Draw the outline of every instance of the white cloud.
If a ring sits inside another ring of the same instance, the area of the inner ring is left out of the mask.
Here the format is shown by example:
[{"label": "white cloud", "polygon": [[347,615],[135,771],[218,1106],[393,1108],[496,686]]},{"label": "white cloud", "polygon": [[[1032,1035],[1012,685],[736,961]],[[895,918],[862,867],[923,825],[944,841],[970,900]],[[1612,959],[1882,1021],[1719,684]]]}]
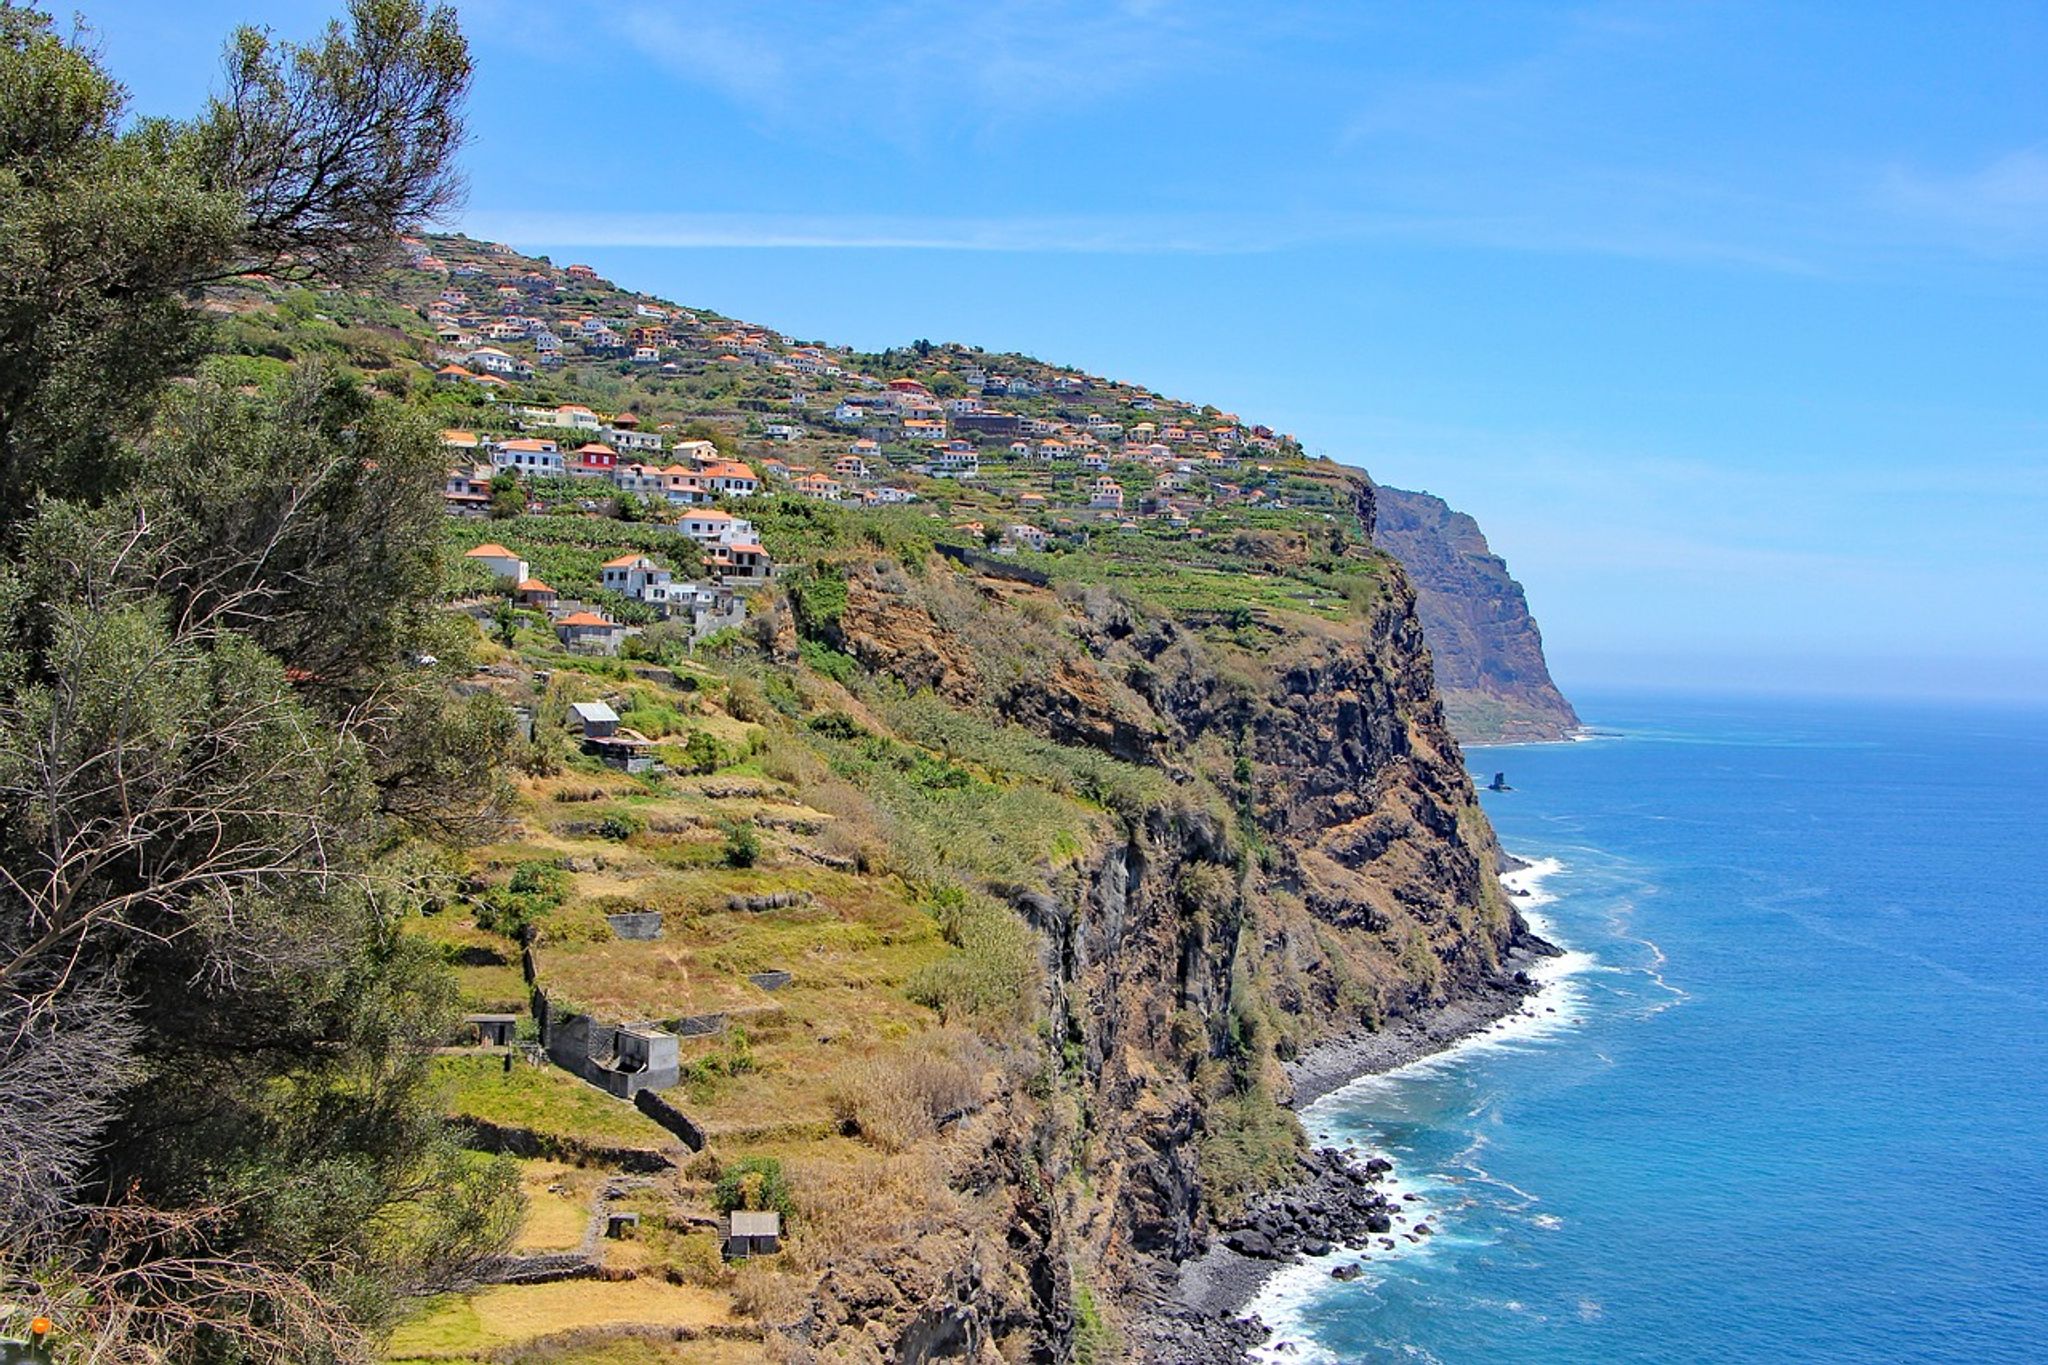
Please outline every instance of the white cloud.
[{"label": "white cloud", "polygon": [[857,122],[887,140],[916,143],[934,130],[956,130],[965,122],[998,122],[1113,101],[1170,72],[1186,72],[1222,51],[1206,29],[1163,0],[1092,4],[1069,0],[1005,0],[982,4],[760,5],[699,0],[683,3],[638,2],[589,8],[590,30],[624,42],[680,81],[711,88],[770,121],[841,125]]},{"label": "white cloud", "polygon": [[1236,254],[1270,251],[1342,236],[1338,224],[1290,224],[1231,215],[1098,215],[990,217],[985,218],[869,215],[710,213],[631,214],[486,209],[469,212],[463,226],[471,232],[520,244],[631,247],[806,249],[910,249],[943,251],[1129,254],[1193,253]]},{"label": "white cloud", "polygon": [[2029,147],[2007,152],[1972,170],[1940,174],[1903,166],[1892,166],[1880,181],[1879,201],[1898,215],[1954,235],[1975,249],[1998,253],[2033,252],[2048,248],[2048,149]]}]

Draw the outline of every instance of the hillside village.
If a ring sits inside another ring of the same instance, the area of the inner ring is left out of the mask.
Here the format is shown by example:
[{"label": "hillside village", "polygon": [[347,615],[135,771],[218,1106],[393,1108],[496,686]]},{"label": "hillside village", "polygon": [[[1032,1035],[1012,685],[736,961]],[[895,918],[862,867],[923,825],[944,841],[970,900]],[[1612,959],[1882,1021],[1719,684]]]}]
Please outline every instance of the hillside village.
[{"label": "hillside village", "polygon": [[[560,517],[668,528],[674,544],[610,562],[599,582],[551,583],[510,547],[479,533],[471,551],[521,607],[548,614],[565,644],[612,651],[651,620],[688,617],[698,639],[743,620],[745,591],[772,578],[775,562],[745,508],[759,495],[784,495],[860,509],[921,505],[941,540],[953,539],[998,556],[1037,556],[1115,536],[1195,540],[1295,509],[1327,513],[1336,503],[1292,439],[1230,414],[1024,358],[928,344],[872,356],[798,341],[765,329],[613,288],[586,265],[554,266],[462,237],[407,239],[405,268],[378,293],[399,306],[372,320],[384,329],[382,361],[433,386],[410,397],[448,421],[446,505],[453,518]],[[252,302],[227,295],[215,307],[237,313]]]},{"label": "hillside village", "polygon": [[[1351,476],[1256,422],[1027,358],[924,343],[875,355],[810,344],[457,236],[408,241],[405,263],[371,287],[317,294],[242,284],[212,297],[232,350],[215,373],[258,385],[311,358],[338,363],[440,432],[450,608],[475,630],[442,661],[456,693],[506,704],[522,745],[504,828],[453,857],[446,910],[410,922],[451,964],[467,1023],[440,1058],[451,1112],[476,1147],[516,1158],[530,1205],[526,1225],[489,1284],[447,1297],[394,1338],[393,1360],[598,1360],[590,1331],[660,1338],[665,1362],[751,1359],[789,1334],[868,1333],[878,1360],[915,1306],[946,1291],[918,1278],[1009,1235],[1011,1185],[976,1192],[940,1172],[1059,1112],[1085,1142],[1084,1071],[1038,1076],[1039,940],[994,892],[1067,887],[1146,811],[1207,801],[1207,821],[1241,821],[1203,777],[1180,796],[1156,764],[1165,721],[1145,659],[1095,660],[1077,642],[1128,610],[1248,660],[1351,630],[1376,608],[1380,582]],[[1219,1210],[1236,1206],[1290,1135],[1264,1156],[1216,1155],[1209,1178]],[[1246,1140],[1218,1119],[1214,1152]],[[1086,1266],[1057,1269],[1087,1298]]]}]

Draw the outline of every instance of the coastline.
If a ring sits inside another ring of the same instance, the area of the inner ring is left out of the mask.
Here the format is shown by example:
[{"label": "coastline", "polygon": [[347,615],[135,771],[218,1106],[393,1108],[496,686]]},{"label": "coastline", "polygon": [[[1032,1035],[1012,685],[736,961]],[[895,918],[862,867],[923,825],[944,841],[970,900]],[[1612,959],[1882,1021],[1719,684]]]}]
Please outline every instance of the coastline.
[{"label": "coastline", "polygon": [[[1285,1068],[1293,1091],[1286,1103],[1298,1111],[1356,1081],[1385,1074],[1444,1053],[1516,1015],[1534,1011],[1547,983],[1533,976],[1530,969],[1565,952],[1527,926],[1498,975],[1475,994],[1408,1017],[1383,1030],[1356,1029],[1317,1044]],[[1180,1263],[1172,1300],[1149,1318],[1141,1334],[1141,1358],[1197,1365],[1240,1365],[1271,1334],[1268,1325],[1244,1312],[1277,1273],[1299,1260],[1299,1256],[1254,1257],[1233,1249],[1220,1234],[1203,1254]],[[1289,1210],[1310,1239],[1342,1244],[1346,1223],[1372,1201],[1384,1199],[1373,1188],[1388,1170],[1383,1160],[1358,1168],[1356,1155],[1318,1148],[1305,1160],[1303,1181],[1267,1196],[1260,1206]],[[1520,911],[1549,900],[1537,886],[1557,865],[1553,862],[1534,863],[1504,853],[1502,877]],[[1346,1184],[1339,1171],[1370,1193],[1363,1196]],[[1316,1200],[1333,1196],[1341,1209]],[[1525,926],[1542,924],[1524,912]]]}]

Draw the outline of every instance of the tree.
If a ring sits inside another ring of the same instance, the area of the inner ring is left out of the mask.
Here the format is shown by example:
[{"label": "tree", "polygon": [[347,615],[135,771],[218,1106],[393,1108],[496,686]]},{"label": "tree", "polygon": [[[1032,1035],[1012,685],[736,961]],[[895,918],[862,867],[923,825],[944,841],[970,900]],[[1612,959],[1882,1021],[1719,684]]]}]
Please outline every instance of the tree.
[{"label": "tree", "polygon": [[750,820],[732,820],[725,823],[725,836],[724,855],[726,863],[733,868],[750,868],[758,862],[761,854],[761,842],[753,824]]},{"label": "tree", "polygon": [[346,23],[303,50],[245,31],[230,44],[226,93],[191,123],[148,120],[123,128],[121,91],[83,43],[58,37],[46,15],[0,0],[0,1095],[0,1292],[85,1324],[102,1359],[355,1361],[403,1296],[447,1285],[506,1242],[517,1219],[516,1179],[457,1151],[434,1105],[427,1060],[452,1023],[455,994],[433,951],[398,925],[428,894],[399,851],[418,838],[462,838],[492,822],[493,768],[512,728],[501,706],[453,699],[446,671],[465,649],[438,609],[440,452],[429,424],[311,363],[252,396],[220,386],[198,366],[213,337],[189,290],[252,269],[316,280],[363,267],[450,195],[467,58],[451,14],[407,0],[354,0]]},{"label": "tree", "polygon": [[307,278],[371,267],[402,232],[451,202],[458,187],[449,158],[462,136],[457,111],[469,79],[469,59],[449,8],[425,12],[417,0],[352,0],[349,26],[334,25],[311,47],[274,43],[255,29],[242,30],[228,46],[226,91],[200,118],[184,123],[149,118],[121,130],[124,93],[83,44],[58,37],[47,14],[0,0],[0,63],[10,98],[0,101],[0,306],[0,531],[20,516],[41,491],[95,499],[133,478],[136,451],[125,435],[147,421],[171,377],[188,372],[207,346],[205,316],[185,304],[185,290],[255,269]]},{"label": "tree", "polygon": [[509,468],[501,468],[493,474],[490,483],[490,516],[494,519],[509,519],[524,514],[527,504],[527,499],[516,472]]}]

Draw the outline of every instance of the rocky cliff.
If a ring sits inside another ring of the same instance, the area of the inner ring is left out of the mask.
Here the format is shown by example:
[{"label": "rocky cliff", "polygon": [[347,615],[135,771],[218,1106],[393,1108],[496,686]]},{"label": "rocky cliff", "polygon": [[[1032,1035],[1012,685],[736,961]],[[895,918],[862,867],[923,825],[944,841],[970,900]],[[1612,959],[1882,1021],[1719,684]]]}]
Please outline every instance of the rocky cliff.
[{"label": "rocky cliff", "polygon": [[1572,733],[1580,721],[1549,675],[1541,635],[1520,585],[1511,575],[1504,560],[1493,553],[1476,521],[1435,496],[1381,486],[1376,542],[1402,562],[1414,583],[1419,614],[1453,732],[1466,743],[1560,739]]},{"label": "rocky cliff", "polygon": [[[1198,1253],[1245,1202],[1299,1172],[1300,1132],[1287,1109],[1284,1062],[1322,1041],[1502,986],[1507,955],[1526,932],[1495,881],[1497,850],[1438,699],[1410,580],[1392,560],[1359,547],[1346,566],[1369,586],[1340,617],[1266,610],[1235,618],[1157,611],[1100,585],[1037,586],[951,570],[916,575],[885,559],[844,567],[845,605],[820,634],[867,668],[961,707],[982,707],[1062,745],[1085,746],[1168,779],[1143,802],[1120,802],[1081,859],[991,887],[1041,933],[1045,962],[1044,1035],[1051,1069],[1030,1123],[1009,1125],[999,1164],[1028,1176],[1008,1251],[1038,1308],[980,1274],[981,1298],[958,1308],[987,1328],[1033,1320],[1031,1359],[1070,1359],[1081,1323],[1064,1306],[1090,1299],[1130,1323],[1168,1295],[1175,1263]],[[1354,511],[1369,529],[1373,490],[1359,480]]]}]

